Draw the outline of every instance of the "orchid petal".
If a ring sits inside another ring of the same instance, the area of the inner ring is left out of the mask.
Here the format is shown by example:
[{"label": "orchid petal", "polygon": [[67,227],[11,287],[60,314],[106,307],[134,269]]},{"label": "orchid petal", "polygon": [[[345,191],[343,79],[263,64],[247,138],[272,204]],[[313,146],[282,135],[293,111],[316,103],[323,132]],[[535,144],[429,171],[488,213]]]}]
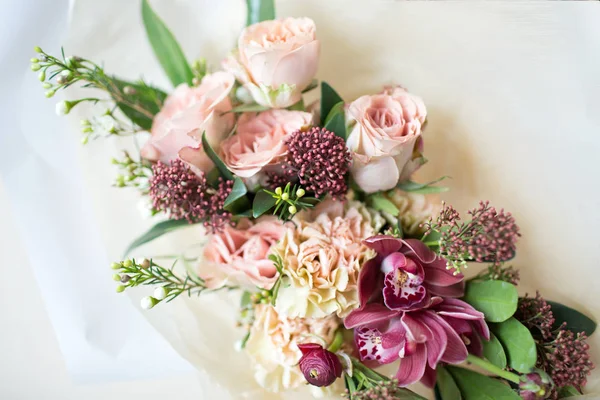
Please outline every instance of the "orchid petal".
[{"label": "orchid petal", "polygon": [[427,325],[433,335],[426,341],[428,363],[431,368],[436,368],[437,365],[445,351],[448,343],[447,335],[444,328],[433,318],[427,312],[421,314],[420,317],[421,321]]},{"label": "orchid petal", "polygon": [[433,337],[433,333],[425,323],[420,318],[422,314],[418,313],[406,313],[402,316],[401,320],[406,330],[409,340],[415,342],[420,343],[424,343],[428,340]]},{"label": "orchid petal", "polygon": [[402,240],[389,236],[382,235],[378,235],[365,239],[363,242],[366,246],[376,251],[380,255],[384,257],[392,253],[396,252],[400,250],[402,246]]},{"label": "orchid petal", "polygon": [[360,307],[359,309],[363,309],[376,290],[379,282],[379,267],[378,263],[375,259],[371,259],[365,263],[360,271],[358,279],[358,287]]},{"label": "orchid petal", "polygon": [[436,319],[446,332],[447,338],[448,340],[446,350],[442,356],[441,361],[453,364],[457,364],[466,360],[468,353],[466,346],[458,334],[444,319],[432,312],[429,312],[429,315]]},{"label": "orchid petal", "polygon": [[362,310],[358,309],[351,312],[344,320],[344,324],[347,329],[351,329],[356,327],[388,320],[400,314],[398,311],[390,310],[383,305],[374,303],[365,306]]},{"label": "orchid petal", "polygon": [[[409,251],[415,255],[421,261],[427,264],[434,262],[437,256],[435,252],[428,248],[424,243],[419,240],[415,239],[407,239],[402,241],[406,248],[407,247]],[[403,248],[403,252],[407,253],[406,252]]]},{"label": "orchid petal", "polygon": [[433,262],[428,264],[425,270],[426,281],[433,285],[437,286],[441,286],[445,287],[454,285],[464,280],[464,276],[462,274],[454,275],[454,271],[446,269],[446,261],[442,259],[438,259]]},{"label": "orchid petal", "polygon": [[435,369],[433,369],[427,365],[426,365],[424,374],[420,381],[422,384],[432,389],[435,385],[437,376],[436,373]]},{"label": "orchid petal", "polygon": [[464,295],[465,283],[466,282],[462,281],[450,286],[439,286],[433,285],[427,281],[427,272],[426,275],[425,285],[428,291],[433,295],[445,297],[461,297]]},{"label": "orchid petal", "polygon": [[425,344],[418,344],[414,352],[409,356],[402,359],[397,373],[395,377],[398,381],[398,386],[404,387],[419,381],[424,375],[427,362],[427,352]]}]

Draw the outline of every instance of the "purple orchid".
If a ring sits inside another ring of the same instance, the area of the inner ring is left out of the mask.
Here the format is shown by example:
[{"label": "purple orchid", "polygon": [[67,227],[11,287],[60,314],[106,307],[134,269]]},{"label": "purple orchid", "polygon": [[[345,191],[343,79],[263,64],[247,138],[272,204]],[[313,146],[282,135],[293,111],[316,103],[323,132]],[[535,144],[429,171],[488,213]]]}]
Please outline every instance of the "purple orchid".
[{"label": "purple orchid", "polygon": [[463,301],[453,298],[462,296],[464,292],[464,276],[446,269],[446,260],[439,257],[422,242],[414,239],[401,240],[393,237],[380,235],[367,239],[363,242],[377,252],[377,256],[364,265],[360,273],[358,284],[360,307],[343,320],[347,329],[355,328],[355,341],[361,360],[387,364],[402,358],[396,377],[401,387],[420,381],[431,387],[435,384],[435,369],[439,362],[454,364],[464,362],[470,350],[478,355],[482,352],[481,337],[489,340],[489,330],[484,321],[484,315]]}]

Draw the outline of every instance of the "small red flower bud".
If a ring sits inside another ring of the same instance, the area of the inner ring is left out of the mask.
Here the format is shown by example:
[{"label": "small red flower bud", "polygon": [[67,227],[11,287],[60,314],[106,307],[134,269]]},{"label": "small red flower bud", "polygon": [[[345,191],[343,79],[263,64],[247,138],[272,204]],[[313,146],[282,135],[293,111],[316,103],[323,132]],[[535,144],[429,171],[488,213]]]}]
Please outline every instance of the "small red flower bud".
[{"label": "small red flower bud", "polygon": [[331,385],[337,378],[341,377],[343,368],[337,356],[333,353],[325,349],[321,345],[310,343],[297,345],[302,353],[302,356],[299,362],[299,366],[306,380],[312,385],[320,387]]}]

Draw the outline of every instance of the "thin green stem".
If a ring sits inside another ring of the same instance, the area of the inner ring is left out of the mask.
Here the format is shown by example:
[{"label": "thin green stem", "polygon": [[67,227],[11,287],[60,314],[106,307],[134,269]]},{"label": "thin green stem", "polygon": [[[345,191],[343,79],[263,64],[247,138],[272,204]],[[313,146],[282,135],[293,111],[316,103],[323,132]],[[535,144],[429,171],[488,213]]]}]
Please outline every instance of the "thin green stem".
[{"label": "thin green stem", "polygon": [[473,355],[469,354],[467,358],[467,362],[477,366],[493,374],[514,383],[518,384],[520,381],[519,375],[510,372],[502,369],[493,364],[488,361]]},{"label": "thin green stem", "polygon": [[344,341],[343,334],[341,329],[337,329],[334,339],[328,348],[329,351],[334,353],[339,350]]}]

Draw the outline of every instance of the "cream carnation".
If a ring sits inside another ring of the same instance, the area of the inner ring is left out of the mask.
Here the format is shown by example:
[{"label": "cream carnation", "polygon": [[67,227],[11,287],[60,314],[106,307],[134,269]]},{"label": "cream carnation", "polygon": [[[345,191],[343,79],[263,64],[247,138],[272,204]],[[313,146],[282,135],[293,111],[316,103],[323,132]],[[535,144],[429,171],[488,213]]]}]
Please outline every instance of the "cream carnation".
[{"label": "cream carnation", "polygon": [[261,387],[273,392],[296,388],[307,382],[297,365],[302,355],[297,345],[303,343],[312,342],[326,345],[332,342],[340,322],[334,317],[319,319],[293,319],[280,315],[271,305],[258,305],[255,309],[255,319],[251,327],[249,336],[245,346],[245,350],[252,360],[255,378]]},{"label": "cream carnation", "polygon": [[441,209],[441,205],[426,195],[406,192],[397,189],[389,192],[385,193],[385,197],[387,198],[398,208],[399,212],[397,216],[382,212],[383,215],[394,227],[400,222],[404,233],[414,237],[419,237],[425,232],[425,227],[421,226],[431,218],[435,218],[439,213]]},{"label": "cream carnation", "polygon": [[296,219],[296,227],[289,228],[281,241],[272,250],[281,257],[283,265],[283,283],[279,290],[275,307],[279,313],[292,317],[321,318],[335,313],[342,318],[358,306],[357,279],[361,266],[374,255],[361,241],[376,234],[374,219],[364,206],[356,202],[350,202],[346,205],[339,202],[327,201],[322,203],[306,219]]}]

